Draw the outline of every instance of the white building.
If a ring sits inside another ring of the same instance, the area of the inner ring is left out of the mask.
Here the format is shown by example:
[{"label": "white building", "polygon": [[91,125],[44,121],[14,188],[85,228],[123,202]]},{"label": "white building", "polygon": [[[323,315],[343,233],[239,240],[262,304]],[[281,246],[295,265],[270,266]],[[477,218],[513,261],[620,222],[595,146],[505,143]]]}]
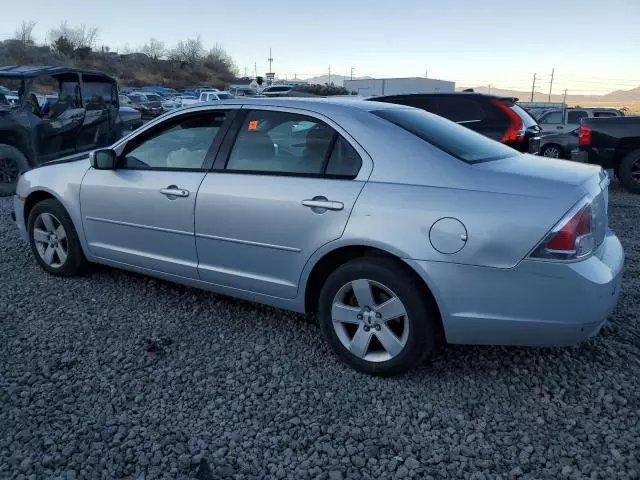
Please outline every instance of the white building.
[{"label": "white building", "polygon": [[344,87],[351,92],[355,92],[360,96],[396,95],[401,94],[429,93],[440,92],[455,92],[455,82],[442,80],[419,77],[412,78],[365,79],[351,80],[344,80]]}]

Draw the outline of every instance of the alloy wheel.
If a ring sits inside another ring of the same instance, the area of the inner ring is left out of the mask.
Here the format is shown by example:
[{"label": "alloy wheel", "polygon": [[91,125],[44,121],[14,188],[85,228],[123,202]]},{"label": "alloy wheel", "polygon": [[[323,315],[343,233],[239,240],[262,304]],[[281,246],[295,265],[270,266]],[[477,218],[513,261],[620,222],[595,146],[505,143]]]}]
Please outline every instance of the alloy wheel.
[{"label": "alloy wheel", "polygon": [[57,217],[50,213],[43,212],[35,219],[33,230],[33,237],[37,251],[41,259],[49,266],[55,268],[61,267],[67,261],[69,245],[67,234],[62,224]]},{"label": "alloy wheel", "polygon": [[341,287],[335,296],[332,305],[332,322],[335,332],[343,346],[358,358],[373,362],[382,362],[390,360],[402,352],[407,342],[409,335],[409,321],[406,309],[399,297],[386,286],[378,282],[365,279],[358,279],[350,282]]},{"label": "alloy wheel", "polygon": [[554,147],[546,147],[543,152],[543,156],[545,157],[554,158],[560,158],[560,152],[558,148]]},{"label": "alloy wheel", "polygon": [[11,184],[15,182],[19,176],[20,172],[19,168],[17,164],[13,159],[9,158],[0,158],[0,182],[2,183]]}]

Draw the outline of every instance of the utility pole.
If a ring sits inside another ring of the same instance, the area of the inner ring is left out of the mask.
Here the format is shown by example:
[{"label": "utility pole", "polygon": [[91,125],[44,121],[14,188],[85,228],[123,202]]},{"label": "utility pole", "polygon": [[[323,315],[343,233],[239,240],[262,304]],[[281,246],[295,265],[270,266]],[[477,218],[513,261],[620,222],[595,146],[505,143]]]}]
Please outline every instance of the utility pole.
[{"label": "utility pole", "polygon": [[538,74],[534,73],[533,80],[531,96],[531,100],[529,101],[533,102],[535,89],[536,77],[536,75]]},{"label": "utility pole", "polygon": [[491,84],[489,84],[488,87],[488,93],[491,94]]},{"label": "utility pole", "polygon": [[328,84],[331,85],[331,65],[329,65],[328,74]]},{"label": "utility pole", "polygon": [[257,62],[254,62],[254,77],[257,77]]},{"label": "utility pole", "polygon": [[554,78],[554,74],[555,68],[552,68],[551,78],[550,83],[548,99],[549,104],[551,102],[552,88]]},{"label": "utility pole", "polygon": [[269,67],[269,74],[273,73],[272,72],[272,64],[273,62],[272,51],[270,47],[269,59],[268,57]]},{"label": "utility pole", "polygon": [[350,80],[353,80],[354,66],[351,66],[350,76]]},{"label": "utility pole", "polygon": [[425,73],[425,78],[428,78],[428,71],[426,68]]},{"label": "utility pole", "polygon": [[563,100],[563,104],[566,104],[566,100],[567,94],[568,89],[565,89],[564,92]]}]

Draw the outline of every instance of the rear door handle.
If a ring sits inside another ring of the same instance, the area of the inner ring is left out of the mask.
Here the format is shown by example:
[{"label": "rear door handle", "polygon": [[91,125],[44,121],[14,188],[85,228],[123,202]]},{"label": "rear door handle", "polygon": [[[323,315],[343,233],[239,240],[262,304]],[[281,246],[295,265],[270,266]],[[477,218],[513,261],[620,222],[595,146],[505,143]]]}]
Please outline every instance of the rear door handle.
[{"label": "rear door handle", "polygon": [[329,210],[338,211],[344,209],[344,204],[341,202],[328,200],[326,197],[315,197],[311,199],[302,200],[301,204],[314,210]]},{"label": "rear door handle", "polygon": [[166,196],[171,199],[178,197],[188,197],[190,192],[188,190],[180,188],[174,185],[171,185],[167,187],[160,190],[160,193]]}]

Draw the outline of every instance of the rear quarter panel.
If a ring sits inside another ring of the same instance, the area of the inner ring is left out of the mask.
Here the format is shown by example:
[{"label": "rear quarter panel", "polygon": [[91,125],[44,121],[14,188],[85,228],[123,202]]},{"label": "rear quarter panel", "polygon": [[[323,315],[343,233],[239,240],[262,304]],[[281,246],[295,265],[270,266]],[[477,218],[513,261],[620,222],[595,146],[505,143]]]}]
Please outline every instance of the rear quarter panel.
[{"label": "rear quarter panel", "polygon": [[[560,201],[556,198],[545,198],[514,194],[414,185],[403,185],[369,182],[364,188],[355,206],[343,237],[345,241],[354,244],[370,244],[406,259],[456,263],[497,268],[511,268],[518,264],[537,244],[564,214],[584,193],[579,192]],[[459,252],[452,254],[441,253],[432,246],[429,237],[431,228],[436,221],[447,217],[455,218],[464,224],[467,232],[467,242]]]}]

